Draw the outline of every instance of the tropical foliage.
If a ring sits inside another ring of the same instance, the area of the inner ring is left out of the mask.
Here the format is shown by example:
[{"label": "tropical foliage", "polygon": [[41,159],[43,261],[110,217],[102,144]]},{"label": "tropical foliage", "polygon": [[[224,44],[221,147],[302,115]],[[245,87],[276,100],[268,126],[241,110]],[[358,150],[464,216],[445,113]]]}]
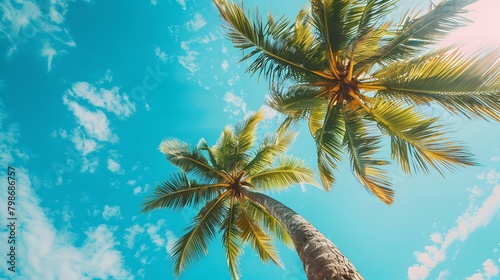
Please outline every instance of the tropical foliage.
[{"label": "tropical foliage", "polygon": [[245,52],[242,61],[251,60],[248,72],[268,77],[271,92],[267,99],[267,104],[287,116],[284,126],[305,119],[317,145],[318,168],[323,185],[328,191],[335,181],[334,171],[346,152],[349,156],[352,169],[359,182],[385,203],[392,204],[394,192],[388,173],[382,167],[389,163],[381,153],[381,146],[387,143],[390,148],[390,157],[408,174],[433,168],[440,172],[475,164],[470,153],[460,144],[446,137],[447,130],[432,113],[432,106],[442,107],[450,113],[489,120],[500,121],[500,64],[498,50],[482,51],[470,56],[463,55],[454,46],[428,50],[450,31],[465,24],[464,8],[477,0],[445,0],[422,15],[406,13],[396,25],[386,19],[395,9],[398,0],[310,0],[310,7],[302,8],[294,21],[268,14],[266,23],[257,12],[248,16],[240,5],[222,0],[214,0],[225,23],[225,30],[235,47]]},{"label": "tropical foliage", "polygon": [[282,266],[276,250],[270,241],[272,236],[288,244],[292,243],[282,224],[264,207],[247,196],[242,188],[248,189],[247,194],[251,194],[255,191],[283,191],[295,184],[305,184],[319,185],[313,178],[314,174],[301,160],[284,154],[295,138],[295,133],[281,130],[273,134],[266,134],[261,144],[255,149],[257,124],[263,119],[263,113],[259,111],[234,128],[227,125],[214,146],[209,147],[203,138],[195,148],[177,139],[164,140],[160,146],[168,161],[182,170],[161,185],[157,186],[153,195],[147,198],[143,206],[142,212],[148,212],[155,209],[168,208],[182,210],[187,207],[201,208],[184,234],[174,245],[172,252],[175,274],[179,275],[192,261],[207,253],[207,244],[221,232],[222,242],[225,248],[230,272],[233,279],[239,279],[239,259],[245,245],[249,244],[264,262],[270,261]]}]

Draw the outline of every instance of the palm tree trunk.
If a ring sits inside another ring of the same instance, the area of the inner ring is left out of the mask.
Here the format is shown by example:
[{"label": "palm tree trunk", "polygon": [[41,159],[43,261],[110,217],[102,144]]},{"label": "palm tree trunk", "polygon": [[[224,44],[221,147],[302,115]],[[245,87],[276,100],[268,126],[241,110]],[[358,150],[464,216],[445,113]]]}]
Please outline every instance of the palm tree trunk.
[{"label": "palm tree trunk", "polygon": [[304,270],[307,276],[308,280],[362,280],[363,278],[357,271],[352,263],[337,249],[335,245],[306,220],[294,211],[288,207],[270,197],[263,194],[253,192],[244,187],[241,192],[246,196],[264,207],[282,223],[293,242],[300,259],[302,261]]}]

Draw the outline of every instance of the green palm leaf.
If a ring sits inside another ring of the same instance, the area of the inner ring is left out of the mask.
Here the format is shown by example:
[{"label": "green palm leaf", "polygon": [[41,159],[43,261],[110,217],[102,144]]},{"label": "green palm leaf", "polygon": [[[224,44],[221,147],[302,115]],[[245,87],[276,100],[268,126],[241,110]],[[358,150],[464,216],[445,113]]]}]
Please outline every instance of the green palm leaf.
[{"label": "green palm leaf", "polygon": [[210,163],[214,168],[215,169],[220,170],[222,169],[220,165],[217,161],[214,154],[204,138],[201,138],[198,143],[196,147],[196,149],[202,151],[206,151],[209,157]]},{"label": "green palm leaf", "polygon": [[309,110],[316,107],[325,102],[324,94],[328,91],[320,86],[315,86],[306,84],[304,85],[300,85],[289,87],[284,94],[281,89],[273,88],[266,99],[268,106],[288,116],[300,118],[306,115]]},{"label": "green palm leaf", "polygon": [[222,241],[225,247],[226,251],[226,255],[229,268],[232,278],[237,280],[240,276],[239,261],[240,256],[243,252],[241,241],[241,230],[237,226],[235,222],[237,217],[238,210],[237,208],[238,204],[235,203],[235,198],[233,195],[229,204],[229,209],[223,222],[221,228],[223,230]]},{"label": "green palm leaf", "polygon": [[472,57],[466,57],[456,51],[452,52],[447,49],[433,51],[417,59],[393,64],[373,75],[379,83],[388,89],[379,91],[377,95],[384,98],[394,99],[403,97],[407,102],[419,105],[435,102],[454,113],[461,113],[468,117],[480,117],[485,119],[489,117],[495,120],[500,120],[500,62],[497,58],[500,54],[500,50],[484,53],[479,53]]},{"label": "green palm leaf", "polygon": [[253,174],[257,173],[265,169],[272,167],[274,163],[276,158],[286,152],[295,139],[297,133],[291,132],[285,130],[281,130],[277,132],[279,133],[265,134],[264,138],[261,144],[257,150],[255,155],[251,161],[247,165],[243,167],[243,171],[247,171],[248,173]]},{"label": "green palm leaf", "polygon": [[157,186],[153,195],[148,197],[146,202],[143,204],[143,208],[141,212],[148,212],[155,209],[166,208],[181,209],[185,207],[190,207],[199,205],[202,201],[210,201],[218,195],[223,188],[229,187],[229,185],[224,183],[214,184],[200,184],[196,181],[192,180],[190,181],[184,173],[173,174],[170,180],[163,182],[162,186]]},{"label": "green palm leaf", "polygon": [[337,170],[337,163],[341,161],[343,152],[342,147],[342,143],[345,131],[344,122],[341,113],[340,106],[336,105],[332,109],[327,110],[323,124],[321,128],[317,130],[313,136],[316,142],[317,147],[318,167],[322,183],[326,190],[330,189],[335,180],[333,173],[336,168]]},{"label": "green palm leaf", "polygon": [[363,119],[365,116],[364,110],[358,109],[356,110],[348,107],[344,110],[345,132],[344,145],[347,149],[350,155],[351,163],[352,168],[357,178],[369,191],[375,195],[382,201],[387,204],[391,204],[393,201],[394,192],[390,187],[391,185],[387,173],[377,166],[389,164],[382,160],[377,160],[374,156],[380,148],[380,137],[372,135],[368,124]]},{"label": "green palm leaf", "polygon": [[227,202],[230,192],[226,191],[215,199],[207,203],[205,207],[203,207],[199,213],[194,219],[193,224],[187,228],[188,232],[178,239],[173,246],[172,251],[172,258],[174,261],[174,271],[177,277],[182,272],[184,268],[203,254],[207,254],[207,244],[214,238],[217,233],[217,225],[220,225],[223,221],[223,214],[227,207]]},{"label": "green palm leaf", "polygon": [[247,70],[252,73],[263,73],[272,80],[292,77],[298,80],[303,79],[304,74],[310,78],[315,77],[329,77],[320,71],[324,67],[324,57],[309,49],[304,50],[295,44],[293,38],[293,30],[290,23],[283,17],[276,21],[270,16],[269,24],[263,25],[261,17],[257,11],[255,13],[255,19],[251,20],[246,16],[242,8],[234,3],[229,3],[225,0],[213,0],[218,8],[221,15],[228,25],[226,34],[232,41],[235,47],[243,50],[252,49],[242,60],[248,59],[254,56],[257,56]]},{"label": "green palm leaf", "polygon": [[395,62],[402,58],[410,57],[428,46],[445,37],[451,31],[464,25],[468,20],[461,16],[465,11],[464,7],[477,1],[478,0],[445,0],[439,4],[432,10],[420,17],[410,15],[403,17],[398,28],[386,40],[387,42],[380,49],[378,54],[359,62],[358,67],[363,68],[374,63],[380,63]]},{"label": "green palm leaf", "polygon": [[441,173],[443,167],[452,171],[457,166],[475,165],[471,154],[465,150],[462,146],[447,139],[443,136],[445,133],[442,126],[438,125],[435,118],[428,118],[417,112],[411,107],[404,107],[402,102],[389,102],[381,100],[373,100],[372,111],[370,112],[374,119],[379,125],[381,129],[389,134],[391,138],[391,157],[397,159],[403,171],[410,174],[414,171],[422,170],[427,173],[429,164]]},{"label": "green palm leaf", "polygon": [[302,160],[287,156],[283,156],[278,159],[278,164],[276,167],[269,169],[250,175],[247,179],[249,181],[253,188],[261,190],[273,190],[277,191],[286,190],[295,184],[306,183],[316,186],[320,185],[313,179],[314,175],[314,172],[306,166]]},{"label": "green palm leaf", "polygon": [[244,121],[239,123],[236,127],[235,131],[236,143],[236,151],[235,153],[236,157],[235,161],[238,162],[242,161],[244,165],[252,157],[245,153],[251,148],[252,148],[256,139],[256,131],[258,123],[263,120],[263,113],[260,109],[258,112],[249,117]]},{"label": "green palm leaf", "polygon": [[165,154],[167,160],[184,171],[188,173],[193,173],[208,177],[208,178],[217,179],[221,174],[210,165],[205,157],[201,154],[199,150],[190,148],[187,143],[181,141],[177,139],[166,139],[160,144],[160,148],[161,152]]},{"label": "green palm leaf", "polygon": [[262,227],[268,230],[271,235],[281,241],[287,246],[292,248],[293,246],[292,240],[281,223],[270,213],[263,207],[257,203],[247,198],[246,203],[246,210],[249,215],[253,220],[257,221],[261,221]]},{"label": "green palm leaf", "polygon": [[277,265],[283,268],[284,266],[279,258],[276,250],[272,244],[269,236],[261,229],[259,225],[254,222],[246,211],[245,203],[241,198],[238,200],[240,205],[240,209],[236,223],[241,231],[241,237],[243,242],[245,243],[249,242],[252,248],[258,253],[261,260],[265,262],[272,261]]},{"label": "green palm leaf", "polygon": [[235,153],[237,150],[237,140],[232,127],[228,125],[224,129],[219,138],[216,145],[211,148],[213,154],[216,162],[220,164],[223,170],[233,170],[236,163],[237,157]]}]

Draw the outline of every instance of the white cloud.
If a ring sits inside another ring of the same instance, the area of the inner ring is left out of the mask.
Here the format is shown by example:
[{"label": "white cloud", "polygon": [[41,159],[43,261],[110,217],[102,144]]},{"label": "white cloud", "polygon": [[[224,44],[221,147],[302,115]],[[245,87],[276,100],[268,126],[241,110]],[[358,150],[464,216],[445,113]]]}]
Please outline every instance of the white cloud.
[{"label": "white cloud", "polygon": [[[17,247],[17,254],[21,256],[16,264],[20,278],[25,279],[79,279],[83,276],[90,279],[133,279],[134,277],[125,266],[121,252],[114,247],[118,244],[115,240],[114,233],[116,229],[101,224],[96,227],[91,227],[85,230],[86,240],[80,240],[82,245],[76,246],[74,234],[66,231],[62,232],[56,229],[46,214],[46,209],[39,207],[39,201],[34,192],[31,181],[28,176],[28,170],[17,167],[18,197],[17,201],[19,208],[24,210],[16,212],[19,224],[23,226],[18,230],[17,241],[23,245]],[[7,271],[7,262],[0,262],[0,271]],[[0,243],[0,250],[5,253],[7,242]],[[0,200],[6,201],[6,192],[0,192]],[[6,220],[6,211],[1,211],[0,216],[1,220]],[[6,181],[6,174],[2,170],[0,174],[1,180]]]},{"label": "white cloud", "polygon": [[442,243],[442,234],[438,232],[435,232],[431,234],[431,240],[436,243]]},{"label": "white cloud", "polygon": [[466,278],[466,280],[484,280],[483,275],[484,274],[479,273],[475,273],[475,274],[471,276]]},{"label": "white cloud", "polygon": [[483,268],[485,276],[490,278],[498,276],[499,272],[499,270],[497,266],[495,264],[493,260],[489,259],[487,259],[483,264]]},{"label": "white cloud", "polygon": [[157,225],[148,224],[147,227],[146,231],[150,237],[152,242],[158,247],[161,247],[165,245],[165,239],[158,234],[158,233],[165,222],[166,221],[162,219],[157,222]]},{"label": "white cloud", "polygon": [[187,29],[196,31],[200,29],[207,24],[206,20],[205,19],[201,14],[197,13],[196,13],[193,20],[188,21],[186,24]]},{"label": "white cloud", "polygon": [[199,53],[197,51],[191,50],[189,41],[184,41],[182,42],[181,43],[181,48],[186,52],[186,56],[179,56],[178,59],[179,63],[184,67],[190,71],[191,73],[195,73],[199,68],[199,67],[195,62]]},{"label": "white cloud", "polygon": [[111,207],[107,205],[106,204],[102,213],[102,217],[106,220],[108,221],[113,218],[120,219],[122,219],[121,211],[119,206],[113,206]]},{"label": "white cloud", "polygon": [[241,113],[246,114],[247,112],[247,105],[243,98],[243,97],[235,95],[233,92],[229,91],[230,92],[226,92],[225,96],[223,98],[224,101],[226,101],[226,105],[223,110],[225,111],[223,112],[229,112],[233,114],[234,115],[238,115]]},{"label": "white cloud", "polygon": [[80,171],[81,172],[83,173],[88,171],[90,173],[94,173],[99,165],[98,157],[94,157],[89,159],[85,157],[83,157]]},{"label": "white cloud", "polygon": [[70,111],[72,111],[76,118],[79,125],[83,127],[87,131],[88,135],[100,141],[109,141],[113,142],[117,141],[118,137],[112,133],[109,127],[109,122],[107,116],[100,110],[93,112],[82,106],[76,102],[68,99],[67,96],[63,96],[63,103],[67,105]]},{"label": "white cloud", "polygon": [[[421,279],[426,279],[430,271],[439,263],[443,262],[446,258],[446,253],[449,247],[454,243],[458,241],[463,242],[477,229],[486,226],[498,212],[500,208],[500,185],[495,185],[490,195],[485,199],[481,205],[477,205],[478,196],[481,192],[473,192],[469,198],[470,202],[465,212],[457,218],[455,227],[448,230],[443,236],[439,246],[425,246],[425,252],[415,252],[418,263],[408,268],[408,275],[410,280]],[[430,238],[434,241],[439,241],[437,237],[440,233],[433,233]]]},{"label": "white cloud", "polygon": [[143,188],[140,186],[135,187],[133,191],[134,195],[136,195],[147,192],[149,190],[150,186],[149,184],[145,184],[144,188]]},{"label": "white cloud", "polygon": [[142,192],[142,188],[139,186],[137,186],[133,191],[134,195],[136,195]]},{"label": "white cloud", "polygon": [[166,62],[168,58],[167,54],[163,51],[161,49],[159,46],[156,46],[155,49],[155,54],[158,58],[159,59],[164,62]]},{"label": "white cloud", "polygon": [[120,117],[128,117],[135,112],[135,104],[131,103],[127,94],[121,94],[118,87],[114,87],[110,89],[99,88],[99,89],[92,85],[87,82],[78,82],[72,85],[72,89],[67,91],[68,95],[73,97],[76,99],[80,98],[85,100],[94,106],[105,109],[107,111],[115,114]]},{"label": "white cloud", "polygon": [[47,57],[48,62],[47,65],[47,72],[51,72],[50,71],[52,67],[52,61],[53,57],[57,54],[56,50],[48,43],[46,43],[43,47],[41,52],[43,57]]},{"label": "white cloud", "polygon": [[[68,29],[64,25],[65,16],[68,10],[68,0],[58,0],[46,1],[39,4],[31,0],[5,0],[0,5],[0,13],[2,16],[0,19],[0,39],[6,38],[11,44],[7,52],[8,57],[18,50],[19,46],[23,45],[36,38],[44,42],[53,45],[57,43],[59,47],[73,47],[77,44],[71,39]],[[52,51],[46,54],[42,52],[42,56],[49,56],[48,67],[50,71],[51,60],[57,51],[51,47]]]},{"label": "white cloud", "polygon": [[449,279],[450,274],[449,270],[443,270],[445,271],[441,271],[438,276],[436,280],[444,280]]},{"label": "white cloud", "polygon": [[228,67],[229,69],[229,64],[227,60],[223,60],[222,64],[221,65],[222,69],[225,71],[227,71]]},{"label": "white cloud", "polygon": [[127,246],[127,248],[131,249],[134,246],[136,237],[138,234],[143,233],[145,232],[144,228],[136,224],[124,230],[127,232],[127,233],[124,238],[125,238]]},{"label": "white cloud", "polygon": [[127,185],[134,185],[138,182],[135,180],[129,180],[128,182],[127,180]]},{"label": "white cloud", "polygon": [[108,158],[107,163],[107,167],[111,172],[116,173],[123,173],[123,169],[122,171],[120,163],[110,158]]},{"label": "white cloud", "polygon": [[155,6],[156,6],[157,2],[157,0],[151,0],[151,4]]},{"label": "white cloud", "polygon": [[178,239],[176,235],[171,231],[170,230],[166,230],[165,237],[166,235],[167,241],[165,248],[168,255],[172,256],[172,250],[175,243]]},{"label": "white cloud", "polygon": [[187,0],[176,0],[176,2],[180,4],[182,6],[183,10],[186,10],[186,5],[185,1]]},{"label": "white cloud", "polygon": [[83,156],[84,156],[97,150],[98,147],[97,142],[92,139],[86,139],[85,135],[78,129],[74,129],[73,131],[73,135],[71,138],[71,140],[75,146],[76,149],[81,152]]},{"label": "white cloud", "polygon": [[277,114],[277,112],[273,109],[266,105],[262,105],[260,109],[263,113],[264,119],[270,119],[274,118]]},{"label": "white cloud", "polygon": [[110,69],[107,69],[103,77],[96,82],[96,83],[100,85],[105,83],[107,82],[109,82],[107,83],[112,82],[113,78],[112,73]]}]

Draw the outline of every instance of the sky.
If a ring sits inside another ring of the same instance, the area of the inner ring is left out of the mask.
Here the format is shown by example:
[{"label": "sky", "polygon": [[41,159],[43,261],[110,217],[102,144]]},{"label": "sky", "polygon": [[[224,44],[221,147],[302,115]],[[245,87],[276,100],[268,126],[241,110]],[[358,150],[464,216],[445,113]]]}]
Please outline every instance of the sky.
[{"label": "sky", "polygon": [[[140,215],[140,206],[156,185],[176,171],[157,149],[162,139],[174,137],[195,145],[202,136],[213,145],[226,124],[233,124],[262,107],[267,90],[266,80],[245,74],[247,63],[237,63],[242,56],[224,36],[216,7],[209,1],[177,0],[126,1],[122,0],[0,0],[0,221],[7,225],[7,167],[16,168],[16,273],[8,271],[7,255],[9,228],[0,228],[0,279],[175,279],[169,258],[172,246],[197,211],[187,208],[181,212],[162,210]],[[297,186],[286,193],[270,194],[302,215],[338,246],[366,279],[500,279],[500,143],[500,123],[467,120],[436,110],[443,123],[453,131],[452,138],[466,143],[480,164],[453,173],[407,176],[393,167],[392,172],[396,193],[395,204],[387,206],[365,191],[351,174],[347,162],[339,166],[338,181],[330,193],[308,186]],[[479,0],[466,16],[476,22],[454,32],[440,45],[461,44],[465,52],[500,46],[498,11],[500,0]],[[306,278],[296,252],[276,242],[285,268],[261,263],[257,255],[247,247],[241,261],[243,279],[266,279],[301,280]],[[189,266],[179,279],[230,279],[223,249],[218,238],[210,245],[208,255]],[[290,0],[261,1],[247,0],[244,5],[293,17],[306,1]],[[315,170],[315,146],[303,125],[290,153],[302,158]],[[267,117],[261,132],[276,128],[282,116],[264,106]],[[409,9],[414,3],[402,0],[398,11]]]}]

